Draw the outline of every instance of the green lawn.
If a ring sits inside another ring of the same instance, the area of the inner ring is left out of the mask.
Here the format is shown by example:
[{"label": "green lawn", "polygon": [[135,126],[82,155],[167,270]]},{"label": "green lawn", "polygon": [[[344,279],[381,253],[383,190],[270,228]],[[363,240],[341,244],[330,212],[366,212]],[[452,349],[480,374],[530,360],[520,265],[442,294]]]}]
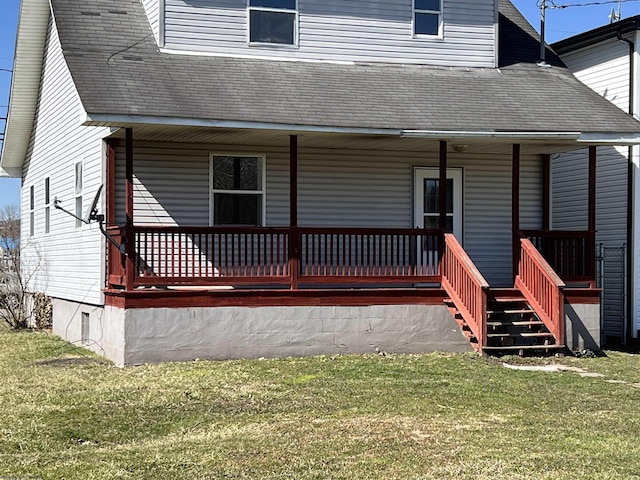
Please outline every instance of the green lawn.
[{"label": "green lawn", "polygon": [[[122,369],[44,333],[0,331],[0,409],[0,478],[32,477],[47,479],[207,479],[230,478],[280,479],[627,479],[640,477],[640,384],[640,356],[610,352],[606,358],[561,359],[564,363],[606,375],[602,378],[582,377],[572,372],[551,373],[508,370],[500,362],[468,354],[315,357],[299,359],[261,360],[152,365]],[[628,381],[610,384],[606,379]]]}]

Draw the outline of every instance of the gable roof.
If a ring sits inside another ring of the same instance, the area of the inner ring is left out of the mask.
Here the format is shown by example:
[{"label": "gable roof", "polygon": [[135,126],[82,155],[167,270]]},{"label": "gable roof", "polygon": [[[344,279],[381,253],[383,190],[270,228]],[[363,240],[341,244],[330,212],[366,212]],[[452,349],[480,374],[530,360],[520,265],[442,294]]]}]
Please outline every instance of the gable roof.
[{"label": "gable roof", "polygon": [[622,35],[640,29],[640,14],[620,21],[602,26],[556,42],[552,45],[553,49],[560,55],[592,45],[618,36],[618,32]]},{"label": "gable roof", "polygon": [[627,141],[638,141],[640,125],[576,79],[552,52],[548,51],[547,60],[554,67],[543,68],[536,65],[539,46],[535,31],[508,0],[500,0],[499,41],[499,69],[369,64],[341,64],[281,61],[164,53],[159,51],[139,0],[50,0],[64,55],[87,115],[85,124],[118,126],[145,123],[332,131],[428,135],[437,137],[466,136],[548,137],[602,141],[628,135]]},{"label": "gable roof", "polygon": [[[36,110],[42,65],[42,61],[46,39],[49,16],[48,0],[22,0],[20,11],[20,21],[18,26],[10,98],[10,106],[6,123],[0,166],[0,176],[6,176],[8,172],[13,176],[21,176],[21,165],[26,154]],[[5,156],[10,158],[5,162]]]}]

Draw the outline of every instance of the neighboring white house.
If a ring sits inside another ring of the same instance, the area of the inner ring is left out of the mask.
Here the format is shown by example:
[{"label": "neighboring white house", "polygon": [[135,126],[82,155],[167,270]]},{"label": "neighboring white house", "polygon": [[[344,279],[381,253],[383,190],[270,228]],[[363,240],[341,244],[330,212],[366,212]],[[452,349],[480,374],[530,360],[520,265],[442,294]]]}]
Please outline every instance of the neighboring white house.
[{"label": "neighboring white house", "polygon": [[[637,242],[640,237],[640,197],[637,193],[640,179],[638,169],[640,164],[638,147],[598,147],[597,228],[597,240],[600,265],[599,282],[603,288],[602,309],[602,333],[605,340],[627,343],[638,339],[640,328],[640,249]],[[635,16],[556,42],[553,47],[577,78],[623,111],[637,118],[640,111],[640,98],[638,87],[640,76],[640,63],[638,55],[640,16]],[[587,219],[583,214],[587,193],[587,150],[560,155],[553,163],[553,228],[584,229]]]},{"label": "neighboring white house", "polygon": [[[376,351],[414,352],[433,350],[523,351],[600,346],[599,292],[595,287],[594,233],[549,231],[548,163],[551,154],[604,145],[630,145],[640,142],[640,124],[579,82],[550,50],[546,58],[551,68],[538,66],[539,41],[534,30],[509,1],[486,0],[50,0],[23,0],[6,134],[0,164],[3,173],[22,178],[22,233],[47,261],[31,287],[52,296],[54,332],[71,341],[78,341],[121,364],[149,361]],[[105,187],[97,205],[109,236],[102,235],[97,221],[87,225],[56,206],[83,218],[101,185]],[[507,325],[507,304],[524,313]],[[590,220],[596,213],[584,206]]]}]

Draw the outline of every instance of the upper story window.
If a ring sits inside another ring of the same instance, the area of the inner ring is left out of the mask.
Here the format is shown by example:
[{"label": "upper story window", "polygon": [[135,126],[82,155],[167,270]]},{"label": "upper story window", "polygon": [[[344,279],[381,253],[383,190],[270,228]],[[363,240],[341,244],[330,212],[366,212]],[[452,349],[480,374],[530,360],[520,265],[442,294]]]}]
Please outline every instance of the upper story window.
[{"label": "upper story window", "polygon": [[414,0],[414,17],[413,21],[414,29],[414,35],[425,35],[438,37],[441,36],[442,30],[442,0]]},{"label": "upper story window", "polygon": [[248,0],[249,28],[249,43],[261,43],[287,45],[295,45],[297,40],[296,30],[297,18],[297,0]]}]

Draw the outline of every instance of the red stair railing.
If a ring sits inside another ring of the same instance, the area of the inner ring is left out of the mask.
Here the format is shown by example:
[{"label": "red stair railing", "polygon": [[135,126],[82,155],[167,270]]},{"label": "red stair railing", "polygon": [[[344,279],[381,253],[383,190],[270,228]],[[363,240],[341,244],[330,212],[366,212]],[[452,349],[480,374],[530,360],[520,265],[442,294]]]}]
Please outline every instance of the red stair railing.
[{"label": "red stair railing", "polygon": [[490,286],[466,253],[453,234],[445,234],[445,248],[442,263],[442,287],[447,293],[478,341],[478,348],[487,346],[486,329],[486,314],[487,296],[486,291]]},{"label": "red stair railing", "polygon": [[565,340],[564,311],[564,296],[562,290],[566,285],[528,238],[520,238],[520,259],[518,267],[518,273],[515,280],[515,287],[520,290],[530,305],[555,338],[557,345],[564,345]]}]

